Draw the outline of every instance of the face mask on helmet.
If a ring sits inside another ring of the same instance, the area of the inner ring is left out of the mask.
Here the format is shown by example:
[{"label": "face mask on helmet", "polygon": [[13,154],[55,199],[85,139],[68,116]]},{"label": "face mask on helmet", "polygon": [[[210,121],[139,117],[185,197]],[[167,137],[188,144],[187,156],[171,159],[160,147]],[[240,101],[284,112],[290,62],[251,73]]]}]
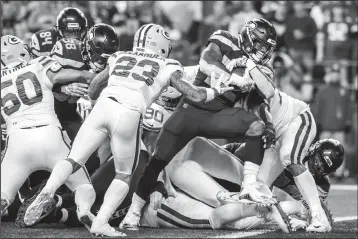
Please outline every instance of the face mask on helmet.
[{"label": "face mask on helmet", "polygon": [[57,18],[57,26],[56,26],[60,34],[63,38],[75,39],[79,40],[83,40],[87,32],[87,20],[83,13],[78,9],[69,7],[62,10],[59,14]]},{"label": "face mask on helmet", "polygon": [[72,39],[83,40],[86,34],[86,29],[81,27],[80,28],[78,23],[68,23],[68,26],[65,28],[59,29],[59,31],[63,38]]},{"label": "face mask on helmet", "polygon": [[105,67],[107,63],[109,56],[102,56],[96,53],[88,43],[87,41],[86,46],[86,48],[88,60],[88,64],[89,64],[91,69],[95,71],[93,72],[98,72],[102,71]]},{"label": "face mask on helmet", "polygon": [[[260,21],[255,22],[251,21],[246,24],[243,28],[240,35],[240,39],[243,49],[248,56],[256,63],[264,64],[270,59],[273,52],[276,46],[276,33],[274,28],[267,23]],[[258,24],[263,24],[268,25],[264,28],[263,26],[258,26]],[[270,28],[271,29],[266,29],[266,28]]]}]

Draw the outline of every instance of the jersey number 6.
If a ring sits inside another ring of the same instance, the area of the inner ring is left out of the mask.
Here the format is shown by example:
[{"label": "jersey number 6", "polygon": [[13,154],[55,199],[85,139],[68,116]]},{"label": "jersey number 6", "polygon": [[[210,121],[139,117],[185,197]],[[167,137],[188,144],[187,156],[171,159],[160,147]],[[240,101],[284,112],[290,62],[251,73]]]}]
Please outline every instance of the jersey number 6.
[{"label": "jersey number 6", "polygon": [[[137,63],[137,59],[133,57],[127,56],[123,56],[118,59],[115,67],[112,74],[118,76],[126,78],[130,75],[131,75],[134,80],[143,81],[149,86],[153,84],[154,80],[152,79],[157,76],[160,67],[158,63],[154,61],[147,59],[142,60]],[[141,75],[131,71],[135,65],[136,65],[143,68],[146,66],[151,66],[151,71],[143,71]],[[125,65],[121,65],[119,64],[123,62],[127,62],[127,64]]]},{"label": "jersey number 6", "polygon": [[[16,94],[12,93],[9,93],[2,97],[2,107],[4,107],[4,113],[8,116],[16,112],[20,109],[20,99],[23,104],[24,104],[29,106],[42,101],[43,97],[43,95],[40,83],[37,78],[35,74],[31,72],[26,72],[26,73],[19,75],[16,80],[16,87],[19,98],[18,98]],[[35,91],[35,96],[31,98],[28,97],[26,93],[25,87],[25,83],[24,82],[29,79],[32,83]],[[2,90],[13,85],[13,81],[11,80],[6,80],[8,81],[1,82],[1,90]],[[7,101],[12,101],[12,106],[5,107],[6,102],[9,102]]]}]

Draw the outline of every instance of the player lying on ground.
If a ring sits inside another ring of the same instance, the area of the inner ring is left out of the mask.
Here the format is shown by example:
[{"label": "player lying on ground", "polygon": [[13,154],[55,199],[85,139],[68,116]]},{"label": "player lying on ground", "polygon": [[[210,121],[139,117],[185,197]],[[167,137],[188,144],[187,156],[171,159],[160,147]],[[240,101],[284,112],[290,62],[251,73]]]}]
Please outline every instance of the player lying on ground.
[{"label": "player lying on ground", "polygon": [[95,199],[95,193],[83,195],[87,199],[88,207],[78,214],[82,215],[81,221],[85,223],[92,234],[106,236],[124,236],[125,234],[116,230],[107,223],[109,219],[128,193],[131,176],[137,164],[137,158],[140,149],[139,145],[141,130],[141,118],[146,109],[160,94],[166,87],[170,84],[185,96],[193,101],[210,101],[216,96],[232,89],[232,87],[221,87],[223,77],[211,79],[215,82],[211,88],[195,87],[183,77],[183,69],[179,62],[167,58],[171,50],[170,37],[161,26],[153,24],[147,24],[137,31],[133,42],[134,47],[133,51],[115,53],[108,61],[108,65],[105,70],[98,74],[90,85],[107,85],[90,114],[81,127],[67,159],[63,160],[56,165],[45,187],[29,207],[24,217],[24,221],[35,223],[45,209],[55,203],[53,198],[56,191],[67,179],[79,165],[83,165],[91,154],[95,151],[106,138],[110,136],[111,150],[114,157],[116,176],[105,194],[103,203],[95,219],[90,211]]},{"label": "player lying on ground", "polygon": [[[247,156],[251,162],[246,162],[246,167],[244,186],[241,196],[258,201],[273,201],[257,192],[255,185],[258,171],[263,158],[265,144],[270,145],[275,133],[272,126],[268,125],[258,117],[242,108],[234,108],[235,103],[243,97],[243,92],[250,90],[254,82],[264,98],[269,98],[273,96],[274,88],[268,76],[258,68],[256,64],[265,64],[276,45],[276,33],[273,25],[263,19],[254,19],[246,23],[238,39],[226,31],[217,31],[208,39],[208,45],[202,54],[200,62],[200,70],[197,74],[194,84],[206,87],[210,85],[210,75],[214,72],[218,74],[224,74],[228,79],[226,83],[238,86],[234,91],[229,91],[208,103],[198,103],[188,99],[183,99],[161,130],[156,143],[154,152],[133,197],[132,206],[120,227],[133,230],[137,229],[142,209],[151,191],[154,187],[159,174],[172,159],[189,141],[197,136],[212,138],[222,138],[236,140],[240,137],[244,137],[247,144]],[[249,72],[246,79],[226,68],[231,59],[240,58],[247,55],[250,59],[245,66]]]},{"label": "player lying on ground", "polygon": [[[32,60],[27,46],[18,37],[6,35],[1,38],[1,97],[2,101],[1,114],[7,125],[7,143],[1,165],[1,216],[5,213],[20,188],[31,173],[37,170],[43,170],[52,171],[56,163],[68,154],[69,148],[64,141],[59,121],[54,111],[54,105],[52,88],[55,83],[68,83],[76,81],[87,83],[93,79],[94,75],[88,72],[81,72],[70,69],[63,69],[59,63],[48,57],[40,57]],[[84,167],[79,170],[68,178],[66,185],[75,192],[79,207],[82,205],[82,199],[77,197],[81,192],[86,191],[90,184],[89,178]]]}]

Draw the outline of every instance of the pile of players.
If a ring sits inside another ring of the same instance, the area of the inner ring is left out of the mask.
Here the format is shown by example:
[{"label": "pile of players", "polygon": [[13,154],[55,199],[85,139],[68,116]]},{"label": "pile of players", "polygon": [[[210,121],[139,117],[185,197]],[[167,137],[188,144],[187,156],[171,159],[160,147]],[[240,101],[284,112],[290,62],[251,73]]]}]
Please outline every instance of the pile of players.
[{"label": "pile of players", "polygon": [[[310,232],[328,232],[332,230],[332,218],[324,202],[330,187],[328,175],[336,170],[342,163],[344,151],[339,141],[328,139],[313,143],[316,132],[316,126],[308,105],[285,94],[274,86],[274,71],[268,64],[276,45],[276,30],[266,19],[253,19],[246,23],[237,38],[222,29],[212,34],[197,66],[184,67],[177,61],[169,58],[171,50],[170,36],[161,25],[147,24],[138,29],[133,40],[133,51],[120,52],[118,37],[112,26],[97,23],[87,31],[87,21],[82,12],[75,8],[66,8],[58,14],[56,27],[35,33],[30,48],[15,36],[1,36],[1,113],[6,124],[7,136],[1,166],[1,215],[4,220],[16,217],[16,226],[31,227],[41,222],[56,222],[74,226],[85,225],[92,235],[114,237],[127,235],[122,230],[136,230],[141,226],[173,228],[225,228],[243,230],[255,228],[271,220],[287,233],[300,229]],[[30,174],[40,170],[52,172],[48,178],[37,174],[41,182],[34,186]],[[216,145],[211,139],[223,138],[233,142],[223,146]]]}]

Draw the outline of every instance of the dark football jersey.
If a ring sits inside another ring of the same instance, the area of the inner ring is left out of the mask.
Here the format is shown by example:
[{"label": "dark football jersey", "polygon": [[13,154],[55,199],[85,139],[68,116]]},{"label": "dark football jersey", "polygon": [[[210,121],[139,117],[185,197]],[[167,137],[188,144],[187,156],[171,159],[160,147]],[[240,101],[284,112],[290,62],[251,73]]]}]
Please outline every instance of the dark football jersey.
[{"label": "dark football jersey", "polygon": [[33,34],[31,39],[30,48],[33,54],[38,57],[41,56],[48,56],[50,53],[53,47],[58,40],[62,38],[54,27],[51,28],[43,30],[41,30]]},{"label": "dark football jersey", "polygon": [[[222,61],[224,65],[228,64],[232,59],[239,58],[245,55],[244,51],[241,48],[238,38],[230,34],[228,31],[218,30],[211,35],[208,41],[208,44],[212,42],[218,45],[220,49],[223,56]],[[213,100],[209,102],[199,102],[201,103],[192,102],[187,99],[183,99],[183,103],[184,102],[188,103],[194,107],[210,111],[218,111],[226,108],[233,107],[235,103],[239,101],[243,95],[240,91],[228,91],[223,94],[218,96]],[[195,78],[194,84],[198,86],[210,87],[209,82],[210,76],[208,76],[204,73],[199,70]]]},{"label": "dark football jersey", "polygon": [[85,63],[83,55],[84,46],[83,42],[78,40],[72,39],[68,39],[62,38],[61,40],[57,41],[52,50],[49,56],[57,60],[64,68],[68,68],[78,70],[89,70],[89,66]]}]

